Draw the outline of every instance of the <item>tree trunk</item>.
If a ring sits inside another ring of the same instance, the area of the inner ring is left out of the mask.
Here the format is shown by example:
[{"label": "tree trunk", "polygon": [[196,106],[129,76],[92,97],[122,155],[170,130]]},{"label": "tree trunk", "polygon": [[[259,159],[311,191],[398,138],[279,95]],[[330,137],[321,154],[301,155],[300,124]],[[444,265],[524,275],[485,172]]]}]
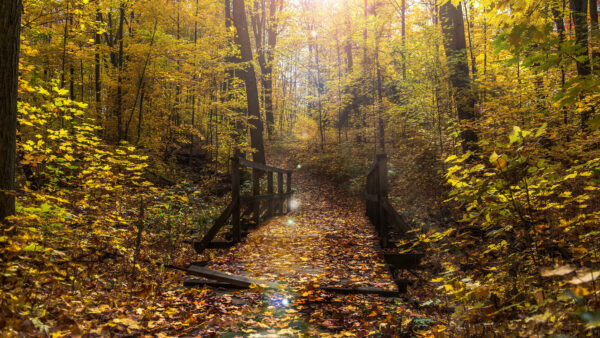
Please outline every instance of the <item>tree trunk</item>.
[{"label": "tree trunk", "polygon": [[578,75],[583,76],[589,75],[591,73],[591,69],[589,61],[588,36],[587,9],[587,0],[570,0],[571,9],[573,22],[574,22],[576,44],[578,44],[577,57],[577,69]]},{"label": "tree trunk", "polygon": [[[95,97],[97,118],[100,118],[101,106],[101,83],[100,74],[101,76],[100,69],[101,68],[100,61],[101,63],[100,55],[100,51],[101,35],[96,32],[94,37],[95,47],[95,56],[94,54],[95,67],[94,71],[95,78],[94,82],[95,86]],[[97,3],[96,12],[96,20],[99,24],[102,20],[99,3]]]},{"label": "tree trunk", "polygon": [[402,54],[401,52],[402,60],[402,78],[405,82],[406,78],[406,0],[402,0],[401,7],[401,28],[402,50]]},{"label": "tree trunk", "polygon": [[[587,16],[588,0],[570,0],[571,11],[575,32],[575,39],[578,46],[576,53],[577,58],[576,60],[577,72],[579,76],[587,76],[591,74],[591,67],[589,58],[588,37],[588,27]],[[587,123],[591,114],[591,109],[587,108],[581,113],[581,126],[585,131]]]},{"label": "tree trunk", "polygon": [[[376,72],[377,96],[377,109],[378,115],[379,137],[379,141],[381,153],[386,153],[385,144],[385,126],[383,118],[383,99],[382,78],[380,62],[379,57],[379,43],[380,35],[376,28],[375,33],[375,50]],[[374,9],[373,11],[375,18],[377,18],[377,14]]]},{"label": "tree trunk", "polygon": [[264,105],[265,113],[267,134],[270,140],[273,137],[274,123],[273,103],[272,92],[273,82],[272,77],[273,51],[277,42],[277,23],[276,18],[277,12],[281,10],[282,4],[282,0],[270,0],[267,14],[267,8],[265,0],[255,2],[254,14],[252,16],[252,22],[259,64],[261,68],[261,77],[264,99]]},{"label": "tree trunk", "polygon": [[598,58],[598,54],[592,45],[593,43],[597,44],[598,42],[600,30],[599,26],[598,17],[597,0],[589,0],[589,11],[591,26],[591,44],[590,44],[592,60],[592,66],[594,71],[597,71],[600,67]]},{"label": "tree trunk", "polygon": [[[563,15],[565,8],[565,1],[563,0],[563,5],[561,9],[554,7],[552,9],[554,19],[559,37],[559,43],[558,50],[560,51],[562,44],[565,39],[565,27],[564,22]],[[561,74],[561,89],[564,90],[566,81],[566,74],[564,65],[561,62],[560,66]],[[568,115],[567,110],[564,106],[560,108],[563,112],[563,122],[565,125],[568,124]]]},{"label": "tree trunk", "polygon": [[15,188],[16,146],[17,106],[18,68],[20,37],[20,21],[22,5],[20,0],[5,0],[0,2],[0,37],[0,223],[7,217],[15,213],[15,198],[12,193]]},{"label": "tree trunk", "polygon": [[[476,79],[476,60],[474,56],[474,49],[471,36],[472,23],[469,20],[469,13],[467,9],[467,6],[464,2],[463,5],[465,10],[464,17],[466,21],[467,27],[467,31],[469,43],[469,50],[471,61],[471,69],[472,77]],[[471,7],[471,11],[473,11],[473,7]]]},{"label": "tree trunk", "polygon": [[123,54],[123,40],[124,18],[125,13],[124,4],[121,4],[119,11],[120,13],[120,18],[118,31],[117,33],[119,41],[118,63],[117,96],[116,100],[117,100],[116,114],[117,120],[117,141],[121,141],[123,139],[122,116],[123,118],[122,106],[123,96],[122,92],[122,88]]},{"label": "tree trunk", "polygon": [[345,44],[345,48],[347,63],[347,71],[348,73],[352,73],[353,69],[353,60],[352,47],[351,28],[351,24],[350,17],[346,16],[345,22],[348,36],[346,39]]},{"label": "tree trunk", "polygon": [[464,151],[472,151],[477,150],[478,135],[470,124],[476,120],[476,114],[475,109],[476,99],[469,74],[467,50],[465,35],[465,29],[461,7],[461,5],[455,6],[449,1],[440,7],[440,18],[442,29],[444,47],[450,71],[450,81],[454,91],[454,95],[459,121],[461,125],[461,130],[462,146]]},{"label": "tree trunk", "polygon": [[238,39],[240,45],[241,57],[241,61],[243,68],[241,74],[246,86],[247,103],[248,113],[251,118],[250,123],[253,127],[250,131],[251,137],[251,147],[255,149],[253,156],[253,161],[261,163],[265,163],[265,156],[263,140],[263,126],[260,114],[258,91],[255,72],[252,62],[252,54],[251,43],[249,35],[244,0],[233,0],[233,20],[237,31]]}]

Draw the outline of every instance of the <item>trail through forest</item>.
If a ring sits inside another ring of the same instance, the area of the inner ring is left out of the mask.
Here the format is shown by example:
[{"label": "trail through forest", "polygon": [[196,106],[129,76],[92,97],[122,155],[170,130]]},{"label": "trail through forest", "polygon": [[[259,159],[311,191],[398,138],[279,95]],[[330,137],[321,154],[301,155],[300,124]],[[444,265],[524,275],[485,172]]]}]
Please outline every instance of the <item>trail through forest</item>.
[{"label": "trail through forest", "polygon": [[244,275],[279,284],[276,289],[255,290],[226,294],[233,304],[250,304],[223,316],[216,316],[207,322],[203,333],[210,332],[267,335],[302,334],[345,334],[344,330],[363,328],[362,334],[366,335],[371,330],[377,328],[384,319],[389,323],[390,316],[396,316],[405,310],[394,306],[394,299],[367,295],[335,295],[318,290],[317,286],[362,286],[379,287],[392,290],[396,288],[387,271],[377,245],[377,237],[372,226],[364,216],[364,208],[357,199],[348,197],[329,184],[306,174],[301,174],[294,180],[298,183],[296,197],[298,209],[288,215],[272,219],[250,234],[244,242],[228,251],[225,255],[215,257],[209,268]]}]

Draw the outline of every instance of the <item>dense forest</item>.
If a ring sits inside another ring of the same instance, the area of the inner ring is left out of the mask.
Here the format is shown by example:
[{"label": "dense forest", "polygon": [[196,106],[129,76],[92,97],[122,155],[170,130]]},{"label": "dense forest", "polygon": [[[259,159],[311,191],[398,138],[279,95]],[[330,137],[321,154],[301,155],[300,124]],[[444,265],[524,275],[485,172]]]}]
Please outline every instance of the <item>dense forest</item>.
[{"label": "dense forest", "polygon": [[[0,336],[374,336],[409,337],[600,336],[600,113],[600,31],[597,0],[58,0],[0,0]],[[218,282],[187,281],[181,270],[216,274]],[[208,248],[207,235],[234,240],[229,248]],[[401,227],[382,233],[384,208]],[[398,269],[389,268],[384,257],[411,258]],[[219,233],[218,226],[233,226],[231,233]],[[239,284],[237,275],[257,280]],[[374,197],[368,189],[382,187]],[[261,225],[261,205],[267,208]]]}]

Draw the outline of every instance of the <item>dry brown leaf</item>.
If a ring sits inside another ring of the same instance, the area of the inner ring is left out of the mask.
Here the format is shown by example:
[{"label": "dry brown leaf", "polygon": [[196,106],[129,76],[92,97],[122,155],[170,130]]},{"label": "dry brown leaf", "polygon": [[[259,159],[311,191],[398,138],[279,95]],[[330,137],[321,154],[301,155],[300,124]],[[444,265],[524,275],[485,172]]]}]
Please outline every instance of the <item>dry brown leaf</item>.
[{"label": "dry brown leaf", "polygon": [[559,276],[561,276],[574,272],[576,268],[570,265],[562,265],[564,266],[560,266],[553,269],[542,269],[540,274],[544,277]]}]

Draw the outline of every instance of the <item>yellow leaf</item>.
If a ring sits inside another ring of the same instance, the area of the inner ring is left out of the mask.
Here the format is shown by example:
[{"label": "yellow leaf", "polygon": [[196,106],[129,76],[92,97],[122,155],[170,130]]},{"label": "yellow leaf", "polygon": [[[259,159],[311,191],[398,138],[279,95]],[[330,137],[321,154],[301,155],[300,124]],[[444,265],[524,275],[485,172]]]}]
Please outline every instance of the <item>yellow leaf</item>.
[{"label": "yellow leaf", "polygon": [[125,326],[129,329],[136,330],[141,328],[138,321],[132,318],[126,317],[124,318],[119,318],[113,319],[113,322],[119,324],[121,324]]}]

